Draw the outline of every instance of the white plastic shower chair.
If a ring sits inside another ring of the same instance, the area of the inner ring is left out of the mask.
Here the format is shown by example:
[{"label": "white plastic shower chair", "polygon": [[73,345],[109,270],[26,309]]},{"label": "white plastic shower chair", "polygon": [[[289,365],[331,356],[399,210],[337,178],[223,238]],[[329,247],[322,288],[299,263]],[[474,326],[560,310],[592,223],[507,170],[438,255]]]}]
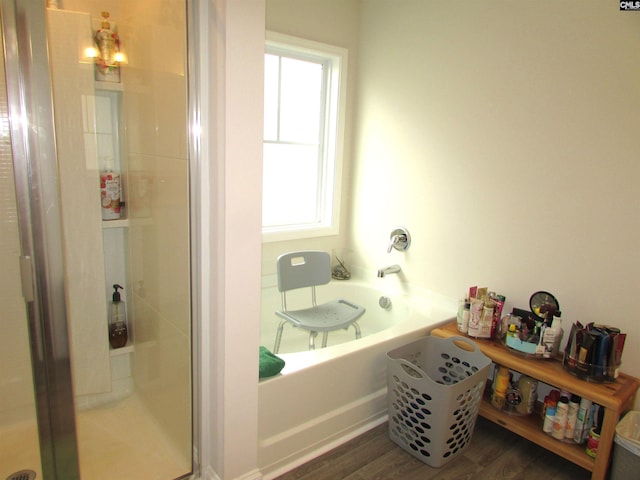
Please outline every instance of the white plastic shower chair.
[{"label": "white plastic shower chair", "polygon": [[[277,260],[277,268],[278,288],[281,293],[282,301],[282,310],[276,311],[276,315],[282,318],[277,331],[274,348],[274,353],[278,353],[282,336],[284,325],[288,322],[297,327],[309,331],[309,350],[315,349],[315,338],[319,332],[323,332],[322,348],[327,347],[328,332],[340,329],[347,329],[353,325],[357,339],[361,338],[361,332],[356,320],[364,314],[365,308],[343,299],[337,299],[320,305],[316,304],[316,286],[327,284],[331,280],[330,257],[327,252],[317,251],[300,251],[280,255]],[[310,287],[311,293],[311,307],[297,310],[287,310],[286,294],[289,290]]]}]

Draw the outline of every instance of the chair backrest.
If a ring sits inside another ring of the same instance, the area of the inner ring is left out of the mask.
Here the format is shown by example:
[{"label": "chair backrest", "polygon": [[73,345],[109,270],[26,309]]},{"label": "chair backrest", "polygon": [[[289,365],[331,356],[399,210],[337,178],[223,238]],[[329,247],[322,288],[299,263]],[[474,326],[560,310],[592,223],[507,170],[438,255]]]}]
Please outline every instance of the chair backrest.
[{"label": "chair backrest", "polygon": [[287,253],[278,257],[277,262],[277,268],[278,288],[280,292],[306,287],[312,287],[329,283],[331,279],[330,260],[330,256],[327,252],[319,251],[301,251]]}]

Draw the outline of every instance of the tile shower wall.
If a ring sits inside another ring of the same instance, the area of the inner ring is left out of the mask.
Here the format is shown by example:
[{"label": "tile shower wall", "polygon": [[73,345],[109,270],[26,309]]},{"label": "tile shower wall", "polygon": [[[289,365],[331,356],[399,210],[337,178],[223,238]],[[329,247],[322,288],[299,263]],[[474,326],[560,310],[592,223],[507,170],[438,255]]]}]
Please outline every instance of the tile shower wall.
[{"label": "tile shower wall", "polygon": [[56,145],[58,156],[64,246],[67,305],[75,396],[108,392],[111,388],[110,364],[107,325],[107,302],[105,292],[105,269],[102,251],[102,227],[99,191],[98,152],[94,141],[87,141],[90,136],[84,134],[85,142],[77,142],[87,130],[95,130],[93,110],[86,107],[96,101],[92,62],[79,62],[79,52],[83,51],[82,46],[91,45],[91,19],[89,14],[48,9],[49,44],[55,111],[65,113],[56,115]]},{"label": "tile shower wall", "polygon": [[123,102],[129,182],[128,204],[132,299],[131,311],[135,341],[133,372],[138,394],[177,445],[181,445],[187,458],[190,454],[190,403],[184,400],[190,398],[190,298],[188,180],[185,54],[185,16],[184,1],[164,2],[159,10],[155,1],[128,2],[120,13],[122,43],[126,46],[130,64],[121,71],[125,87]]}]

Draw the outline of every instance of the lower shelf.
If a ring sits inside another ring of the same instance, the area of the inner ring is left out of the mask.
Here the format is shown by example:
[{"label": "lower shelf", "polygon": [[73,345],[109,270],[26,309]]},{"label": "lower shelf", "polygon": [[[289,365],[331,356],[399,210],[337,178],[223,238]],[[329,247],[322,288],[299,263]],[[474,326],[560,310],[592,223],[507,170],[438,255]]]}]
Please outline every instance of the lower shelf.
[{"label": "lower shelf", "polygon": [[110,356],[115,356],[122,355],[130,353],[134,351],[134,345],[132,344],[128,344],[123,347],[118,348],[114,349],[110,349]]},{"label": "lower shelf", "polygon": [[483,417],[507,429],[556,454],[589,471],[594,471],[594,460],[586,454],[584,444],[580,445],[573,442],[565,442],[558,440],[542,431],[542,420],[538,415],[534,414],[527,416],[515,416],[504,413],[493,407],[488,400],[484,399],[480,405],[479,414]]}]

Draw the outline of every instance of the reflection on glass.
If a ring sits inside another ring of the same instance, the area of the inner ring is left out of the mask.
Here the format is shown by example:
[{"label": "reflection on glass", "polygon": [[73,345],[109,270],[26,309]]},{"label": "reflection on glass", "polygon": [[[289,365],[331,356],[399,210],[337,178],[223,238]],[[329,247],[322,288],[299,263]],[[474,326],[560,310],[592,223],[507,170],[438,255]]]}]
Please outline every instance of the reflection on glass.
[{"label": "reflection on glass", "polygon": [[7,94],[5,81],[4,58],[0,59],[0,119],[2,140],[0,144],[0,223],[0,263],[3,267],[0,273],[0,305],[2,305],[2,334],[0,345],[0,477],[4,479],[14,472],[29,468],[41,476],[40,458],[36,420],[34,395],[27,327],[28,323],[19,280],[20,271],[18,257],[20,247],[13,173],[11,144],[8,139],[8,127]]},{"label": "reflection on glass", "polygon": [[[186,0],[130,2],[65,0],[61,9],[47,9],[47,29],[55,122],[64,247],[65,288],[81,478],[94,480],[173,479],[187,475],[192,471],[191,350],[188,165],[187,151]],[[3,207],[0,211],[0,256],[2,268],[3,339],[0,357],[0,473],[2,479],[20,470],[31,469],[42,479],[40,464],[24,303],[20,291],[19,254],[15,200],[10,204],[13,180],[11,151],[2,150],[9,145],[5,127],[0,150],[0,189]],[[129,63],[120,67],[120,82],[95,82],[95,63],[88,62],[83,53],[101,24],[101,11],[110,11],[109,21],[128,51]],[[109,166],[121,175],[121,217],[114,220],[102,221],[100,194],[100,172]],[[114,349],[109,346],[108,307],[115,283],[124,287],[121,293],[129,327],[127,345]],[[6,101],[0,103],[3,125],[7,123]]]}]

